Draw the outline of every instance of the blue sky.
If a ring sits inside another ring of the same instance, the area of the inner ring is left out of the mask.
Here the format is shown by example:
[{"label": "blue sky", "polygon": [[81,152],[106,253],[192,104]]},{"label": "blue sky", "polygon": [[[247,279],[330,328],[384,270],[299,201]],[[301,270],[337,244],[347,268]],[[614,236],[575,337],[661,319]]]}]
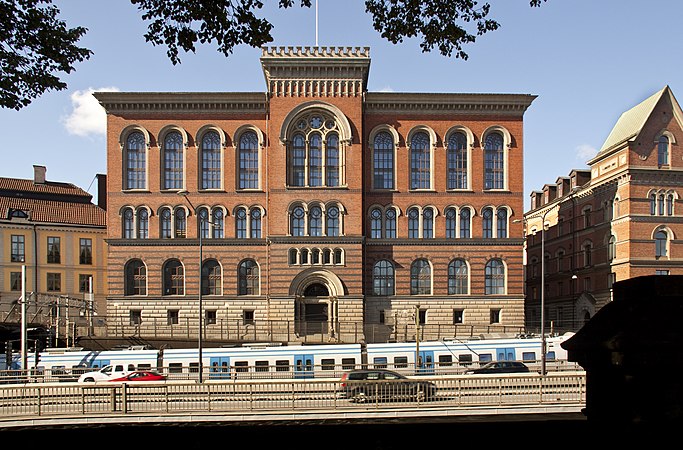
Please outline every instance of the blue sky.
[{"label": "blue sky", "polygon": [[[436,52],[422,53],[415,38],[396,45],[385,42],[373,28],[362,0],[318,0],[318,44],[322,46],[370,46],[371,63],[368,87],[369,91],[532,94],[539,96],[525,113],[525,210],[529,207],[528,194],[576,168],[586,168],[585,162],[600,148],[620,114],[668,84],[676,96],[683,96],[683,30],[675,19],[683,16],[683,2],[676,0],[550,0],[539,8],[530,8],[527,0],[491,0],[491,15],[501,23],[501,28],[484,36],[464,49],[469,53],[469,60],[443,57]],[[4,141],[0,177],[32,178],[34,164],[47,166],[47,180],[73,183],[97,196],[95,174],[107,172],[103,112],[89,94],[93,90],[194,92],[199,91],[265,92],[265,85],[259,59],[261,50],[240,45],[228,59],[210,46],[200,47],[196,54],[181,54],[181,65],[172,66],[164,48],[145,43],[143,35],[147,28],[136,8],[126,0],[53,0],[70,26],[84,26],[90,30],[80,43],[95,52],[91,59],[76,66],[76,71],[64,77],[69,90],[47,93],[22,110],[0,110],[0,128]],[[277,0],[267,0],[263,13],[274,25],[272,46],[316,45],[315,8],[277,9]]]}]

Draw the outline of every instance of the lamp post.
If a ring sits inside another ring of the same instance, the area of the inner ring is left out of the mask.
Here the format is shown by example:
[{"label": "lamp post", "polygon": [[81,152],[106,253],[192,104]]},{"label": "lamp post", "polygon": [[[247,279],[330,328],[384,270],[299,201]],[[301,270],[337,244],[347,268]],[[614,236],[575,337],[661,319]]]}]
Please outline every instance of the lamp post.
[{"label": "lamp post", "polygon": [[[199,383],[203,383],[203,356],[202,352],[203,342],[203,327],[204,323],[203,316],[202,293],[202,273],[203,253],[202,230],[202,224],[198,222],[199,257],[199,266],[198,273],[199,277],[198,286],[198,315],[199,322],[198,337],[198,354],[199,362],[198,366],[199,376]],[[183,196],[200,222],[202,220],[196,209],[189,199],[187,190],[178,191],[178,195]]]}]

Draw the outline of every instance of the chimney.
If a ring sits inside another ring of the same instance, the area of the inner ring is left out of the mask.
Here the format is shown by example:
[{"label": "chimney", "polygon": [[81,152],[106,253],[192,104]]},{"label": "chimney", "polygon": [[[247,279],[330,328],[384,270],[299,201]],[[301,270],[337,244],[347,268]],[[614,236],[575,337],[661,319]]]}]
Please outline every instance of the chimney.
[{"label": "chimney", "polygon": [[97,203],[99,207],[106,211],[107,207],[107,178],[106,174],[98,174],[96,175],[98,183],[97,185],[98,193],[98,201]]},{"label": "chimney", "polygon": [[45,184],[46,180],[46,176],[45,175],[47,170],[45,166],[35,165],[33,165],[34,171],[34,184]]}]

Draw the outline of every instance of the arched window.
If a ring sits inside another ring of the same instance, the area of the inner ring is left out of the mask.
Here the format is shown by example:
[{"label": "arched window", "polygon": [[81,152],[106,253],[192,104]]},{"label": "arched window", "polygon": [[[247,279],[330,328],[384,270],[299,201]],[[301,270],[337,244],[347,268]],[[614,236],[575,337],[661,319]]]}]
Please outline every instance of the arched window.
[{"label": "arched window", "polygon": [[164,167],[163,169],[164,179],[163,185],[164,189],[182,189],[184,183],[183,162],[184,164],[183,146],[184,148],[182,135],[176,131],[172,131],[167,134],[164,139],[163,155]]},{"label": "arched window", "polygon": [[584,267],[587,267],[592,265],[592,244],[591,242],[587,242],[582,246],[584,262]]},{"label": "arched window", "polygon": [[291,176],[290,183],[294,186],[305,186],[306,179],[305,178],[306,169],[305,168],[306,154],[305,137],[301,134],[297,134],[293,137],[291,151],[291,160],[290,164],[291,168]]},{"label": "arched window", "polygon": [[416,132],[411,139],[410,150],[411,172],[410,189],[431,189],[431,157],[430,140],[428,134],[424,132]]},{"label": "arched window", "polygon": [[288,149],[288,183],[292,186],[323,187],[321,186],[335,187],[343,184],[343,158],[338,125],[335,119],[321,112],[313,112],[294,121],[293,134]]},{"label": "arched window", "polygon": [[172,218],[171,213],[169,208],[165,208],[161,210],[160,217],[160,234],[162,239],[166,239],[171,238],[172,234]]},{"label": "arched window", "polygon": [[238,295],[259,295],[259,287],[260,281],[259,268],[255,261],[250,259],[240,261],[238,272]]},{"label": "arched window", "polygon": [[213,232],[212,234],[213,238],[218,239],[224,238],[224,211],[220,208],[214,208],[212,215],[212,224],[211,224]]},{"label": "arched window", "polygon": [[469,208],[460,208],[460,216],[459,220],[460,228],[460,238],[471,238],[471,212]]},{"label": "arched window", "polygon": [[613,235],[611,235],[608,240],[607,248],[607,252],[608,260],[611,261],[616,258],[616,237]]},{"label": "arched window", "polygon": [[308,175],[309,186],[314,187],[322,186],[323,161],[322,150],[322,139],[320,134],[316,132],[309,134],[308,162],[309,160]]},{"label": "arched window", "polygon": [[395,291],[394,266],[390,261],[384,260],[380,260],[375,263],[373,269],[373,295],[380,296],[385,296],[394,295]]},{"label": "arched window", "polygon": [[322,209],[318,206],[314,206],[310,208],[309,215],[309,236],[322,236],[323,221],[322,220]]},{"label": "arched window", "polygon": [[382,218],[383,214],[380,208],[373,208],[370,213],[370,223],[371,231],[370,229],[371,238],[376,239],[382,238],[382,231],[383,227]]},{"label": "arched window", "polygon": [[418,208],[413,207],[408,210],[408,238],[419,238],[419,224],[420,216]]},{"label": "arched window", "polygon": [[176,259],[170,259],[163,264],[163,295],[184,295],[184,269],[180,261]]},{"label": "arched window", "polygon": [[496,213],[497,217],[497,238],[508,238],[508,232],[507,228],[508,222],[508,213],[507,209],[503,208],[499,208]]},{"label": "arched window", "polygon": [[326,172],[326,185],[329,187],[335,187],[340,185],[340,164],[339,141],[339,136],[335,133],[331,133],[327,135],[325,151],[325,158],[326,162],[325,166]]},{"label": "arched window", "polygon": [[247,238],[247,212],[245,208],[241,207],[237,209],[235,214],[236,234],[237,239],[243,239]]},{"label": "arched window", "polygon": [[426,259],[416,259],[411,266],[411,295],[431,295],[431,267],[429,263]]},{"label": "arched window", "polygon": [[291,248],[289,251],[289,257],[288,261],[290,265],[294,265],[298,263],[298,250],[295,248]]},{"label": "arched window", "polygon": [[132,208],[126,208],[123,213],[123,239],[133,239],[135,235],[134,234],[134,214]]},{"label": "arched window", "polygon": [[445,212],[446,232],[446,238],[452,239],[457,237],[457,210],[454,208],[447,208]]},{"label": "arched window", "polygon": [[383,131],[376,135],[374,141],[373,166],[373,185],[374,189],[394,189],[394,140],[389,132]]},{"label": "arched window", "polygon": [[657,213],[657,194],[655,193],[651,193],[650,196],[650,214],[652,215],[656,215]]},{"label": "arched window", "polygon": [[434,212],[432,208],[425,208],[422,213],[422,224],[423,222],[422,231],[422,237],[426,239],[434,238]]},{"label": "arched window", "polygon": [[385,237],[388,238],[393,239],[397,237],[396,211],[392,208],[388,208],[385,212]]},{"label": "arched window", "polygon": [[222,295],[222,280],[221,267],[216,259],[208,259],[202,263],[202,295]]},{"label": "arched window", "polygon": [[137,235],[138,239],[147,239],[149,236],[149,214],[146,208],[139,208],[137,214]]},{"label": "arched window", "polygon": [[655,258],[668,258],[668,236],[667,232],[663,230],[659,230],[654,234],[655,242]]},{"label": "arched window", "polygon": [[201,160],[202,168],[201,177],[202,189],[217,189],[221,188],[221,142],[219,134],[215,131],[208,131],[202,136],[201,145]]},{"label": "arched window", "polygon": [[488,207],[483,209],[482,214],[482,229],[483,227],[482,234],[483,238],[493,238],[493,209]]},{"label": "arched window", "polygon": [[137,295],[147,295],[147,274],[146,267],[140,259],[133,259],[126,263],[124,271],[125,275],[124,288],[124,295],[128,296]]},{"label": "arched window", "polygon": [[259,186],[259,153],[258,138],[255,132],[251,131],[247,131],[240,136],[239,147],[239,189],[257,189]]},{"label": "arched window", "polygon": [[210,223],[208,209],[206,208],[200,208],[197,213],[198,221],[199,232],[202,239],[208,239],[210,236]]},{"label": "arched window", "polygon": [[261,239],[261,228],[262,220],[261,222],[262,213],[261,209],[257,208],[253,208],[251,211],[250,230],[250,237],[254,239]]},{"label": "arched window", "polygon": [[666,135],[660,136],[658,143],[658,164],[660,167],[669,165],[669,138]]},{"label": "arched window", "polygon": [[447,165],[447,189],[467,189],[468,185],[467,172],[468,174],[467,147],[467,139],[464,133],[457,132],[451,134],[448,140]]},{"label": "arched window", "polygon": [[485,295],[501,295],[505,293],[505,268],[503,262],[498,259],[491,259],[486,263],[485,270]]},{"label": "arched window", "polygon": [[177,208],[175,212],[175,238],[186,238],[186,211],[182,208]]},{"label": "arched window", "polygon": [[490,133],[485,137],[484,156],[484,189],[504,189],[505,185],[504,180],[505,170],[504,159],[503,136],[498,133]]},{"label": "arched window", "polygon": [[126,174],[124,189],[146,189],[146,150],[147,148],[144,136],[142,132],[137,131],[129,134],[126,140],[125,156]]},{"label": "arched window", "polygon": [[290,219],[291,223],[290,227],[292,236],[305,236],[305,214],[303,206],[296,206],[292,211],[291,217]]},{"label": "arched window", "polygon": [[674,195],[670,193],[666,195],[666,214],[667,216],[671,216],[673,215]]},{"label": "arched window", "polygon": [[449,263],[448,270],[448,293],[451,295],[457,295],[468,294],[468,266],[464,259],[454,259]]},{"label": "arched window", "polygon": [[327,236],[339,236],[340,232],[339,221],[339,208],[335,206],[330,206],[332,207],[327,208],[326,214],[327,218],[326,233]]}]

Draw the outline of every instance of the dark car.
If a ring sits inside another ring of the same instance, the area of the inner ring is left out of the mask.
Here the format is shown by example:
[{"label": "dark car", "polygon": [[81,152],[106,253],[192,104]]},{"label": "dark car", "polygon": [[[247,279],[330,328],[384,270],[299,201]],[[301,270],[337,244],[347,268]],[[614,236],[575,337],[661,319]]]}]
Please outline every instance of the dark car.
[{"label": "dark car", "polygon": [[134,371],[122,377],[116,378],[109,381],[114,382],[131,382],[154,381],[162,381],[166,380],[166,376],[158,373],[154,371]]},{"label": "dark car", "polygon": [[403,400],[407,399],[421,401],[428,400],[434,397],[437,388],[435,384],[428,381],[411,379],[399,373],[384,369],[359,369],[343,373],[341,380],[341,396],[355,402],[360,402],[386,400]]},{"label": "dark car", "polygon": [[529,368],[524,363],[516,361],[498,361],[494,362],[490,362],[476,369],[471,369],[464,372],[467,374],[487,374],[510,373],[529,373]]}]

